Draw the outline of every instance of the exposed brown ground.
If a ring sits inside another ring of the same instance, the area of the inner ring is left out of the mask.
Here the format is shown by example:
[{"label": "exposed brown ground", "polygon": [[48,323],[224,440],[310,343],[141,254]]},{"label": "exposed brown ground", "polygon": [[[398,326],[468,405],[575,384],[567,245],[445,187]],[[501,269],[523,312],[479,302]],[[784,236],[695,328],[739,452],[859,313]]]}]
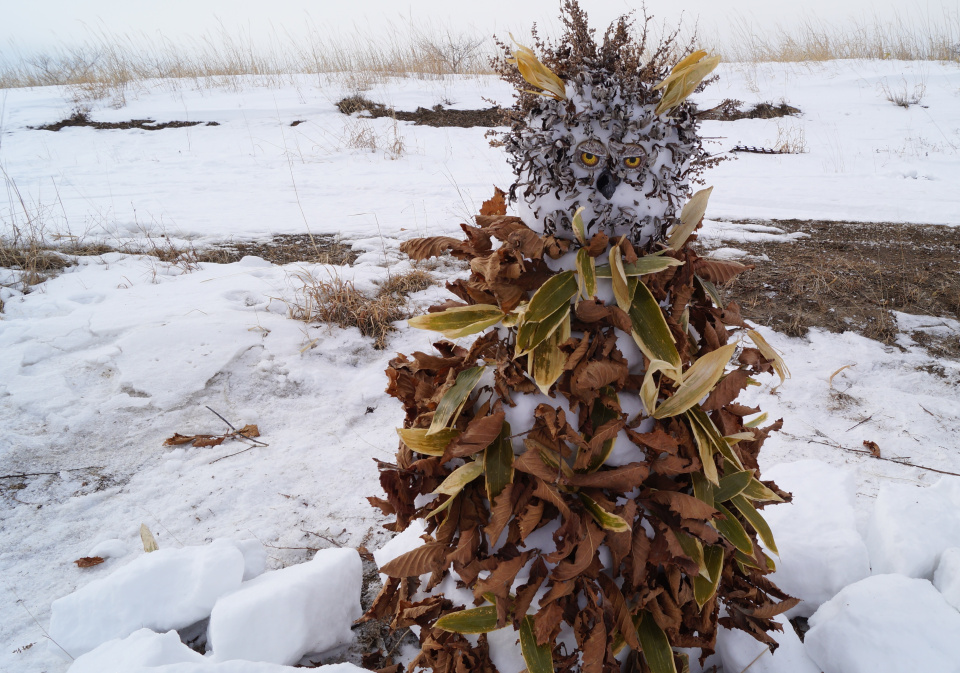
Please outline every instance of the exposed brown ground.
[{"label": "exposed brown ground", "polygon": [[488,127],[505,126],[509,124],[506,110],[496,107],[473,110],[463,110],[445,109],[440,104],[431,109],[421,107],[412,112],[395,110],[357,95],[343,99],[337,103],[338,108],[344,115],[364,111],[372,118],[388,117],[403,121],[413,121],[417,125],[424,125],[438,127]]},{"label": "exposed brown ground", "polygon": [[[742,259],[757,266],[721,288],[724,299],[738,301],[746,318],[793,336],[802,336],[813,326],[836,332],[852,330],[871,338],[892,344],[898,334],[897,323],[890,311],[960,319],[960,227],[882,223],[853,223],[822,221],[778,220],[766,223],[788,232],[806,232],[810,237],[788,243],[768,242],[731,242],[732,246],[769,259]],[[960,345],[956,336],[938,337],[920,332],[911,335],[935,356],[960,358]]]}]

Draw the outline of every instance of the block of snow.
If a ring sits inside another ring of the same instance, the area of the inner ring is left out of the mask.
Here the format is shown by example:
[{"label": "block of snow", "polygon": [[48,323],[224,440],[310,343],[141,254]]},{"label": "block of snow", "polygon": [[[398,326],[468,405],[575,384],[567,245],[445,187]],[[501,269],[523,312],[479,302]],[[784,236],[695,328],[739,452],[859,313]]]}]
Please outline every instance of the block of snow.
[{"label": "block of snow", "polygon": [[218,598],[240,586],[245,569],[244,556],[231,541],[217,540],[209,545],[160,550],[143,555],[105,577],[91,582],[69,595],[54,601],[51,607],[50,636],[74,658],[109,640],[125,637],[142,627],[163,631],[186,627],[208,616]]},{"label": "block of snow", "polygon": [[874,574],[895,573],[918,578],[932,579],[942,551],[960,542],[960,480],[953,478],[942,478],[937,484],[927,488],[906,484],[884,484],[879,491],[869,526],[866,541]]},{"label": "block of snow", "polygon": [[267,556],[266,549],[261,542],[255,539],[250,539],[238,540],[230,539],[229,541],[243,554],[245,566],[243,577],[243,581],[248,581],[260,575],[265,571]]},{"label": "block of snow", "polygon": [[767,633],[780,645],[772,654],[768,647],[755,639],[744,631],[720,627],[717,632],[716,651],[721,658],[723,671],[739,672],[749,669],[750,673],[820,673],[820,669],[810,658],[805,651],[802,643],[785,615],[780,615],[774,618],[783,628],[782,632],[771,631]]},{"label": "block of snow", "polygon": [[825,673],[903,673],[907,671],[957,671],[956,643],[960,628],[960,615],[933,586],[928,580],[911,578],[899,574],[874,575],[847,587],[819,608],[809,621],[811,627],[804,640],[806,651]]},{"label": "block of snow", "polygon": [[182,643],[176,631],[160,634],[145,628],[136,631],[125,638],[107,641],[91,651],[77,658],[68,670],[68,673],[104,673],[110,671],[130,671],[140,667],[151,667],[169,664],[188,663],[205,663],[205,658]]},{"label": "block of snow", "polygon": [[853,473],[816,460],[805,460],[776,465],[764,471],[763,478],[773,480],[783,489],[793,493],[794,501],[764,508],[763,515],[771,527],[778,547],[777,570],[772,579],[782,590],[804,601],[786,613],[789,617],[811,615],[824,602],[832,597],[844,587],[870,575],[870,566],[867,548],[856,526],[855,515],[855,482]]},{"label": "block of snow", "polygon": [[306,653],[321,652],[352,640],[351,623],[361,616],[360,599],[362,580],[362,563],[356,549],[322,549],[308,562],[264,574],[246,583],[238,590],[220,599],[213,609],[208,630],[208,643],[217,662],[238,659],[286,664],[296,663]]},{"label": "block of snow", "polygon": [[934,585],[954,608],[960,611],[960,548],[952,547],[945,550],[941,555],[939,563],[934,575]]}]

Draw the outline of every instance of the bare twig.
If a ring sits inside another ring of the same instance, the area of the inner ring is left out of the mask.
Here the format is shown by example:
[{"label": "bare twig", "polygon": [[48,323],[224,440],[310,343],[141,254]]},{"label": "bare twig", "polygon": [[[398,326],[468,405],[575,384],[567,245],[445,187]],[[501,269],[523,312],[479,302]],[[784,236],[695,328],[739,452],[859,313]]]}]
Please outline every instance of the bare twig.
[{"label": "bare twig", "polygon": [[329,542],[339,548],[343,548],[342,544],[331,538],[322,534],[306,530],[301,528],[301,531],[307,534],[313,535]]},{"label": "bare twig", "polygon": [[[230,454],[221,457],[214,460],[207,464],[211,465],[221,460],[241,454],[258,447],[255,444],[254,446],[250,446],[240,451]],[[267,446],[265,443],[263,446]]]},{"label": "bare twig", "polygon": [[924,470],[946,475],[960,477],[960,474],[935,468],[912,463],[900,458],[887,458],[874,455],[869,451],[865,450],[848,448],[829,438],[828,442],[812,439],[807,440],[807,443],[815,443],[820,444],[848,452],[871,456],[875,459]]},{"label": "bare twig", "polygon": [[871,420],[872,420],[873,416],[872,413],[871,415],[866,418],[865,418],[847,430],[846,432],[850,432],[850,431]]},{"label": "bare twig", "polygon": [[0,476],[0,479],[13,479],[37,476],[55,476],[60,474],[63,472],[89,470],[103,469],[103,466],[87,466],[89,467],[75,468],[67,468],[52,472],[25,473],[4,475]]},{"label": "bare twig", "polygon": [[[245,439],[258,445],[265,447],[270,445],[243,434],[238,430],[220,414],[207,405],[204,406],[213,413],[231,428],[233,432],[231,436],[240,439]],[[230,454],[234,456],[238,454]],[[224,456],[225,458],[230,456]]]},{"label": "bare twig", "polygon": [[205,405],[206,408],[213,413],[225,423],[229,427],[235,432],[238,430],[226,419],[220,414],[209,406]]}]

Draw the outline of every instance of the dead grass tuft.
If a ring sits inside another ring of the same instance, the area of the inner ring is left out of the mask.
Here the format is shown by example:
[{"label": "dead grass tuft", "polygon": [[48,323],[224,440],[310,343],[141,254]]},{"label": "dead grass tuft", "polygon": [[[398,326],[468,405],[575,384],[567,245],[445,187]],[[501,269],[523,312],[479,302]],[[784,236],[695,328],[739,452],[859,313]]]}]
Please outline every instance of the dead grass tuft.
[{"label": "dead grass tuft", "polygon": [[410,314],[406,307],[408,295],[426,288],[433,284],[433,280],[427,272],[417,269],[404,274],[392,276],[381,287],[377,295],[372,297],[358,290],[353,282],[334,275],[328,280],[321,280],[308,273],[296,274],[302,284],[293,301],[288,303],[291,318],[309,323],[327,323],[344,329],[354,327],[358,329],[363,336],[372,338],[376,349],[383,349],[394,322],[407,318]]}]

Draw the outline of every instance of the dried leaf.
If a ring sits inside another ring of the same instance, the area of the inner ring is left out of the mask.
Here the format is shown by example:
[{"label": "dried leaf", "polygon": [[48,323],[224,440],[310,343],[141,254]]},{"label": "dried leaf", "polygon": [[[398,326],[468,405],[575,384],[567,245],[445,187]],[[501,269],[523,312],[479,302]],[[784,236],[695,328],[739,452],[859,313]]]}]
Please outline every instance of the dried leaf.
[{"label": "dried leaf", "polygon": [[871,455],[876,458],[881,458],[882,456],[878,445],[876,442],[869,440],[864,440],[863,443],[864,447],[868,449]]},{"label": "dried leaf", "polygon": [[147,553],[157,551],[159,547],[153,535],[149,529],[145,524],[141,524],[140,531],[140,535],[144,550]]},{"label": "dried leaf", "polygon": [[682,104],[684,100],[692,94],[706,76],[716,68],[720,60],[719,56],[706,58],[707,52],[701,50],[693,53],[686,57],[672,69],[671,74],[653,88],[654,90],[665,89],[654,113],[658,115],[665,113]]},{"label": "dried leaf", "polygon": [[253,424],[249,424],[244,426],[239,430],[237,432],[238,435],[249,438],[254,438],[260,436],[260,432],[257,425]]},{"label": "dried leaf", "polygon": [[437,237],[411,239],[400,244],[400,250],[412,259],[418,261],[438,256],[449,250],[458,246],[462,242],[458,239],[445,236],[439,236]]},{"label": "dried leaf", "polygon": [[164,446],[176,446],[186,444],[193,442],[196,436],[194,435],[188,436],[180,435],[179,433],[175,433],[172,437],[168,438],[164,442]]},{"label": "dried leaf", "polygon": [[440,543],[432,542],[423,545],[401,555],[380,567],[380,572],[389,576],[400,578],[418,576],[433,571],[445,556],[446,545]]},{"label": "dried leaf", "polygon": [[620,517],[605,510],[591,498],[582,492],[577,494],[587,510],[598,524],[603,528],[618,533],[631,531],[630,525]]},{"label": "dried leaf", "polygon": [[193,447],[207,447],[218,446],[224,442],[226,438],[226,435],[217,436],[197,435],[193,440]]},{"label": "dried leaf", "polygon": [[748,330],[747,334],[757,347],[765,358],[773,362],[774,369],[780,378],[781,384],[791,376],[789,369],[779,353],[755,330]]},{"label": "dried leaf", "polygon": [[445,428],[431,435],[427,428],[410,428],[404,429],[400,428],[396,430],[404,445],[416,452],[433,456],[442,456],[444,451],[451,441],[460,435],[460,431],[454,428]]},{"label": "dried leaf", "polygon": [[87,568],[104,563],[105,559],[98,556],[92,557],[83,557],[75,560],[74,563],[80,568]]},{"label": "dried leaf", "polygon": [[504,411],[500,411],[486,416],[476,417],[469,422],[464,432],[446,447],[443,456],[443,463],[453,458],[467,457],[484,450],[494,442],[500,434],[504,421],[505,415]]},{"label": "dried leaf", "polygon": [[710,577],[697,576],[693,579],[695,600],[701,609],[716,592],[721,578],[724,558],[723,547],[718,545],[704,546],[704,560]]},{"label": "dried leaf", "polygon": [[754,268],[752,265],[745,265],[735,261],[729,260],[721,260],[706,258],[702,258],[697,262],[696,271],[699,277],[705,281],[720,284],[726,283],[744,271]]},{"label": "dried leaf", "polygon": [[629,311],[632,303],[632,298],[629,292],[627,284],[627,279],[624,273],[622,258],[619,246],[612,246],[609,251],[610,271],[612,282],[613,293],[618,306],[625,311]]},{"label": "dried leaf", "polygon": [[500,216],[506,216],[507,210],[505,196],[505,192],[495,186],[495,192],[493,197],[482,203],[480,210],[480,215],[493,217]]},{"label": "dried leaf", "polygon": [[[561,79],[539,61],[531,50],[527,47],[517,44],[511,59],[506,61],[516,65],[521,75],[527,82],[541,90],[542,91],[530,91],[533,93],[558,100],[565,100],[566,96],[564,84]],[[531,669],[531,673],[540,673]]]}]

